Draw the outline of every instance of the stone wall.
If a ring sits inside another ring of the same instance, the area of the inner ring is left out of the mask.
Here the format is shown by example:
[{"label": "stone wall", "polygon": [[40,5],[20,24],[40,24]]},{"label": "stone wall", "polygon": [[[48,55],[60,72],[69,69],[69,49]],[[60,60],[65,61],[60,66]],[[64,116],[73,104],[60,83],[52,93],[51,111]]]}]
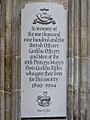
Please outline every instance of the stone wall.
[{"label": "stone wall", "polygon": [[[67,82],[67,120],[89,120],[90,118],[90,72],[89,74],[90,68],[90,17],[90,0],[42,0],[43,1],[52,2],[56,2],[59,4],[63,4],[66,9],[67,9],[68,13],[68,39],[67,60],[67,73],[68,71]],[[21,10],[27,2],[32,1],[30,0],[0,0],[0,120],[20,120],[20,112],[21,110],[20,106],[21,96],[20,98],[21,92],[21,66],[20,68],[21,62],[21,52],[20,54],[21,48]],[[34,2],[37,2],[41,0],[31,0]]]}]

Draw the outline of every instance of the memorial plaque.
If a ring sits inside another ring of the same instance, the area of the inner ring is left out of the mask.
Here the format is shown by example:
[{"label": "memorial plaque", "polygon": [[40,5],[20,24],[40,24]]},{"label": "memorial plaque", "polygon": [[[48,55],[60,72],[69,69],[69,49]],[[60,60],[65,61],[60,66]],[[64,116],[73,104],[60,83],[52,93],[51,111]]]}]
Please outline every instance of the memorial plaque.
[{"label": "memorial plaque", "polygon": [[62,5],[61,5],[54,3],[44,3],[38,2],[40,3],[32,3],[26,4],[22,11],[21,16],[21,116],[22,118],[39,117],[66,117],[66,64],[67,36],[67,12]]}]

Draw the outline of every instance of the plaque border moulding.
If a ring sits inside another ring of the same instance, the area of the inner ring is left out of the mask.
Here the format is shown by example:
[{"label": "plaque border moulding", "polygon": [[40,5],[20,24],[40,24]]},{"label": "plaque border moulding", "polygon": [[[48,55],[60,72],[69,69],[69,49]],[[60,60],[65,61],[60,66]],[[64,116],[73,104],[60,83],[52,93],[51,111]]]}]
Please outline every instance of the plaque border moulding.
[{"label": "plaque border moulding", "polygon": [[46,1],[42,0],[44,1],[26,1],[28,2],[23,4],[25,5],[22,5],[21,10],[21,11],[26,7],[28,7],[26,6],[30,4],[41,3],[49,3],[61,5],[66,11],[68,7],[68,3],[67,5],[68,2],[66,3],[62,1]]}]

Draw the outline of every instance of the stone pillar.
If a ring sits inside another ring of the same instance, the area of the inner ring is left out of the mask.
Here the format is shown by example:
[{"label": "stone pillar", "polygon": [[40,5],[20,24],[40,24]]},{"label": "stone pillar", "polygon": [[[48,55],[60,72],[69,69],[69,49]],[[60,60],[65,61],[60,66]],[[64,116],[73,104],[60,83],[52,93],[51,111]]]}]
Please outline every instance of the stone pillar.
[{"label": "stone pillar", "polygon": [[87,96],[87,102],[88,100],[87,105],[87,114],[88,112],[87,116],[87,120],[89,120],[90,118],[90,21],[89,23],[90,19],[90,0],[88,0],[87,11],[88,9],[87,19],[88,17],[87,24],[88,28],[87,26],[88,30],[86,31],[88,31],[88,35],[86,36],[88,36],[87,40],[88,38],[87,43],[87,52],[88,58],[87,71],[87,79],[88,83]]}]

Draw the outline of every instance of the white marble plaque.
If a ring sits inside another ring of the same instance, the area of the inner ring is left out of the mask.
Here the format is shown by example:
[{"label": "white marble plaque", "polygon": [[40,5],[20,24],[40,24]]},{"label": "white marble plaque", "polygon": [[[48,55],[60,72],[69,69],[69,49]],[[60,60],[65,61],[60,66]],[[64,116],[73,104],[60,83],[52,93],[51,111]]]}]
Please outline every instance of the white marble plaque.
[{"label": "white marble plaque", "polygon": [[22,118],[37,117],[66,117],[66,64],[67,36],[67,12],[62,5],[61,5],[54,3],[43,3],[39,2],[41,3],[32,3],[26,4],[22,11],[21,16],[21,116]]}]

